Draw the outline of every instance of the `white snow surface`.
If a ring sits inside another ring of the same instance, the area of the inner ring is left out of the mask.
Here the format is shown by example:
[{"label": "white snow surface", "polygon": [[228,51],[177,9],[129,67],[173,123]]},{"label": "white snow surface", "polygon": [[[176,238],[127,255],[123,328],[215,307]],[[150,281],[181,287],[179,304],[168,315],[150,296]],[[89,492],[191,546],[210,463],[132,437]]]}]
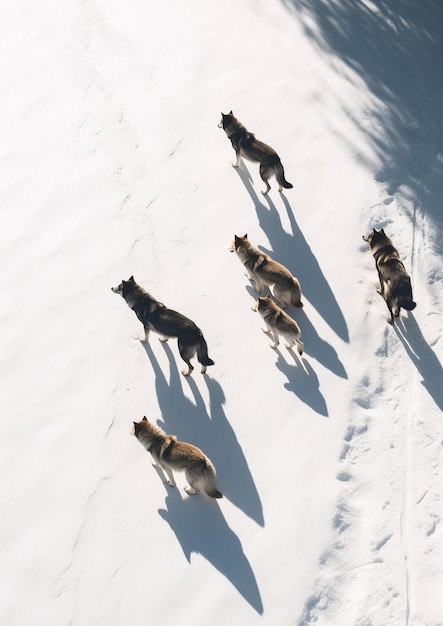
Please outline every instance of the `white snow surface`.
[{"label": "white snow surface", "polygon": [[[1,259],[2,263],[1,348],[1,535],[0,624],[7,626],[167,626],[181,624],[296,626],[441,626],[443,622],[443,417],[443,256],[442,4],[435,0],[238,0],[234,2],[127,0],[16,0],[1,7]],[[285,264],[301,282],[304,308],[287,310],[301,326],[305,350],[301,361],[283,346],[274,352],[252,307],[257,294],[230,246],[233,236],[247,233],[251,242]],[[144,328],[112,287],[131,275],[156,298],[193,319],[203,331],[215,363],[203,377],[197,366],[191,378],[184,378],[176,341],[141,343]],[[178,488],[167,487],[151,465],[151,458],[130,434],[132,422],[145,416],[168,432],[201,447],[216,466],[222,501],[184,493],[184,474],[176,474]],[[386,228],[410,273],[417,307],[389,326],[370,247],[361,238],[373,228]],[[293,187],[280,195],[274,179],[269,197],[262,196],[258,165],[247,161],[233,170],[234,151],[217,122],[230,108],[251,132],[277,149]]]}]

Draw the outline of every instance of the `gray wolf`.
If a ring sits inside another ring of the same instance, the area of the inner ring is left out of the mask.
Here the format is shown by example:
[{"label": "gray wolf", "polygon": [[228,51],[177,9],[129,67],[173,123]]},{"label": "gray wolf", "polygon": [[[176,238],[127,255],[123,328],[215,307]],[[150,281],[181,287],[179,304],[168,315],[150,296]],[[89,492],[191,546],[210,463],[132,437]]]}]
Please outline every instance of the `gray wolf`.
[{"label": "gray wolf", "polygon": [[394,321],[394,317],[398,317],[401,309],[412,310],[417,306],[413,300],[411,284],[410,278],[391,239],[385,233],[383,228],[378,232],[374,227],[371,233],[362,237],[370,246],[375,262],[380,282],[380,288],[378,291],[384,298],[388,307],[390,314],[388,321],[391,325]]},{"label": "gray wolf", "polygon": [[248,272],[247,276],[255,282],[256,291],[259,293],[263,291],[265,286],[270,288],[273,287],[272,292],[275,298],[282,308],[291,304],[297,307],[302,307],[301,296],[301,290],[299,282],[290,272],[285,266],[273,260],[270,256],[256,248],[249,241],[247,235],[240,237],[235,234],[230,250],[236,253]]},{"label": "gray wolf", "polygon": [[265,322],[266,328],[262,329],[264,333],[272,336],[275,342],[270,346],[275,350],[279,344],[279,335],[282,335],[287,342],[284,346],[289,350],[295,345],[300,356],[303,354],[304,346],[301,340],[301,332],[297,323],[278,306],[275,303],[269,295],[265,297],[259,297],[252,309],[260,314]]},{"label": "gray wolf", "polygon": [[271,188],[268,181],[271,176],[275,176],[279,185],[279,192],[282,192],[282,187],[290,189],[294,186],[285,179],[283,165],[276,151],[268,145],[256,139],[254,134],[248,131],[233,114],[232,110],[227,114],[221,113],[222,117],[218,126],[223,129],[230,140],[236,154],[236,161],[233,165],[238,168],[241,157],[251,161],[260,163],[259,170],[262,179],[266,185],[266,189],[262,191],[263,195],[267,194]]},{"label": "gray wolf", "polygon": [[113,292],[121,295],[143,325],[145,332],[145,342],[149,341],[150,330],[161,335],[160,341],[165,342],[171,337],[178,338],[178,347],[180,355],[187,365],[189,370],[181,372],[186,376],[190,376],[194,368],[189,360],[196,355],[202,366],[201,373],[205,374],[207,366],[213,365],[214,361],[209,358],[206,342],[201,331],[194,322],[180,313],[168,308],[162,303],[158,301],[135,282],[132,275],[127,281],[123,281],[116,287],[111,288]]},{"label": "gray wolf", "polygon": [[189,485],[184,488],[188,494],[195,494],[202,491],[212,498],[223,498],[222,494],[217,488],[215,468],[207,456],[197,447],[189,443],[178,441],[176,436],[165,434],[163,430],[153,424],[144,417],[139,422],[134,421],[132,432],[141,444],[151,455],[154,461],[153,465],[162,469],[168,477],[167,484],[173,487],[176,486],[172,471],[184,471]]}]

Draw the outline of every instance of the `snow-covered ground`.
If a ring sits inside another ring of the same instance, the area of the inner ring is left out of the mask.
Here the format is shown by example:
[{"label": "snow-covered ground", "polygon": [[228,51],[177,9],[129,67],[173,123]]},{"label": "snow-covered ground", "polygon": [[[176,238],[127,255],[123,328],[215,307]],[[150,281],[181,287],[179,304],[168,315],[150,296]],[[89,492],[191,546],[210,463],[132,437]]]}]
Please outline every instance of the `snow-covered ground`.
[{"label": "snow-covered ground", "polygon": [[[296,626],[434,626],[443,625],[442,316],[443,290],[443,78],[443,5],[436,0],[238,0],[234,3],[91,0],[18,0],[1,7],[1,259],[2,263],[1,350],[1,533],[0,624],[7,626],[166,626],[181,624]],[[244,235],[294,272],[301,282],[305,308],[289,310],[301,326],[305,348],[302,363],[283,347],[274,353],[251,306],[256,295],[235,255],[228,252],[234,234]],[[141,344],[142,324],[110,288],[131,275],[156,297],[201,326],[216,366],[184,379],[176,342]],[[202,447],[215,464],[223,500],[185,495],[183,475],[177,475],[178,490],[165,486],[129,429],[144,415],[178,437]],[[377,275],[369,247],[361,238],[375,226],[390,234],[410,273],[417,307],[392,327],[386,323],[387,308],[377,292]],[[249,162],[233,170],[234,151],[217,122],[230,108],[248,128],[278,151],[294,189],[262,197],[257,165]]]}]

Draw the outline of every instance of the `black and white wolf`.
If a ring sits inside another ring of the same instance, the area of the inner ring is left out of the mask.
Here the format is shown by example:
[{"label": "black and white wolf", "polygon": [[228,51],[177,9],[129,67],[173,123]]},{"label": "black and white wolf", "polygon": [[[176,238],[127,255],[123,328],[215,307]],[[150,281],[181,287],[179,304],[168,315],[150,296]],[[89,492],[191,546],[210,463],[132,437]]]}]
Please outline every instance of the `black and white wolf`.
[{"label": "black and white wolf", "polygon": [[239,167],[241,157],[251,161],[260,163],[259,170],[262,179],[266,185],[266,189],[262,191],[263,195],[267,194],[271,188],[268,181],[271,176],[275,176],[279,185],[279,192],[281,192],[283,187],[288,189],[294,186],[285,179],[284,169],[279,156],[273,148],[257,139],[254,134],[248,131],[233,114],[232,110],[227,114],[222,113],[221,121],[218,126],[223,129],[230,140],[236,154],[236,160],[233,167]]},{"label": "black and white wolf", "polygon": [[162,303],[157,300],[136,283],[132,275],[127,281],[123,280],[118,286],[111,288],[113,292],[121,295],[143,325],[145,332],[144,342],[149,342],[149,335],[151,330],[161,336],[159,340],[164,342],[171,338],[178,338],[178,347],[180,355],[189,368],[181,372],[188,377],[194,369],[190,361],[195,355],[202,366],[201,373],[205,374],[207,366],[213,365],[214,361],[208,356],[207,344],[201,331],[194,322],[180,313],[168,308]]}]

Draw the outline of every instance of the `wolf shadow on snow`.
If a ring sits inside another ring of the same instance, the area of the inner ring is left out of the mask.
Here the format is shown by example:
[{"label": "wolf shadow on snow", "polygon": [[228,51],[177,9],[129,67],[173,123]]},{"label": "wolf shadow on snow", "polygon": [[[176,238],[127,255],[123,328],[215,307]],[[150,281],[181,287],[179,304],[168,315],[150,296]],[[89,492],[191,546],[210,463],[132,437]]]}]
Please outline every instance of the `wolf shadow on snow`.
[{"label": "wolf shadow on snow", "polygon": [[[168,433],[176,435],[180,439],[199,446],[211,460],[216,468],[219,488],[230,501],[261,526],[264,526],[263,510],[260,498],[243,452],[234,432],[223,410],[225,399],[223,391],[219,383],[207,375],[201,376],[209,390],[210,409],[209,413],[196,383],[192,377],[184,378],[179,372],[176,359],[170,346],[166,343],[162,343],[169,362],[170,370],[170,378],[168,382],[159,364],[149,343],[143,343],[144,348],[154,370],[156,392],[162,417],[164,423],[159,425]],[[195,406],[183,392],[182,383],[189,385],[195,400]]]},{"label": "wolf shadow on snow", "polygon": [[188,562],[190,563],[192,553],[203,556],[223,575],[224,575],[243,597],[259,614],[263,614],[263,604],[255,576],[238,537],[229,527],[222,513],[218,503],[205,498],[191,497],[185,497],[176,489],[171,489],[164,485],[168,492],[165,501],[166,508],[158,511],[160,516],[169,524],[170,528],[174,532]]},{"label": "wolf shadow on snow", "polygon": [[[162,344],[168,359],[170,368],[170,381],[163,373],[149,343],[142,343],[154,371],[157,396],[164,424],[158,424],[168,433],[174,434],[181,440],[197,445],[214,463],[217,473],[218,485],[223,494],[260,525],[264,526],[263,512],[260,499],[242,451],[223,410],[224,394],[219,384],[205,374],[204,379],[209,389],[211,416],[207,411],[204,401],[192,376],[185,379],[179,372],[174,354],[168,344]],[[201,554],[219,571],[223,574],[258,613],[263,614],[263,604],[253,571],[243,551],[240,540],[229,527],[222,513],[218,502],[199,496],[183,496],[178,488],[172,488],[164,484],[168,494],[165,501],[166,509],[160,509],[159,514],[168,523],[175,534],[188,561],[192,553]],[[195,405],[183,394],[182,383],[190,385],[195,401]]]},{"label": "wolf shadow on snow", "polygon": [[[297,225],[288,201],[282,193],[281,195],[289,217],[293,234],[286,233],[283,229],[278,211],[269,196],[265,196],[270,208],[263,205],[251,184],[250,174],[243,162],[236,170],[255,206],[260,225],[270,241],[273,252],[265,250],[262,246],[257,246],[288,268],[300,281],[302,292],[302,300],[306,297],[339,336],[345,341],[349,341],[347,326],[341,311],[323,274],[311,250]],[[319,336],[313,325],[302,309],[297,309],[295,317],[300,326],[306,353],[313,357],[325,367],[341,378],[347,378],[347,373],[334,348]],[[256,299],[257,295],[251,288],[250,292]],[[324,290],[324,294],[318,296]]]},{"label": "wolf shadow on snow", "polygon": [[401,316],[393,326],[398,337],[403,345],[406,352],[423,378],[422,383],[440,410],[443,410],[443,368],[435,353],[426,341],[412,313],[408,312],[407,316]]}]

